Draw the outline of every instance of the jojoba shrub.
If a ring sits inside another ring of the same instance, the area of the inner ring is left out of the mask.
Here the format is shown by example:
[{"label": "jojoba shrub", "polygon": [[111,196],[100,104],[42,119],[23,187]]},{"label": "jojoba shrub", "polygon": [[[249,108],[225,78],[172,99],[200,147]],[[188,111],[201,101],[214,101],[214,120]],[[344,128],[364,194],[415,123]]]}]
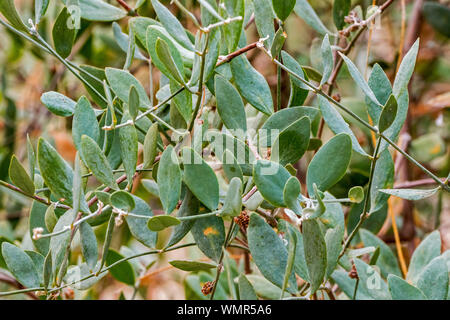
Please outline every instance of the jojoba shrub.
[{"label": "jojoba shrub", "polygon": [[27,1],[1,0],[1,130],[0,298],[63,299],[448,299],[450,254],[444,220],[448,225],[449,113],[448,82],[449,58],[445,59],[445,42],[449,28],[449,7],[429,0],[422,6],[413,1],[372,1],[242,0],[128,0],[43,0]]}]

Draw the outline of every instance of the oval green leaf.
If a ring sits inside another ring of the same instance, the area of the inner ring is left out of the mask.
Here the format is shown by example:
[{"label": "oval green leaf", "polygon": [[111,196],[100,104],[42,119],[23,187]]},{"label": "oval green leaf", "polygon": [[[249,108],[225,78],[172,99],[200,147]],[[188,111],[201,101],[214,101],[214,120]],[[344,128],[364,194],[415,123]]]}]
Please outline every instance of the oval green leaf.
[{"label": "oval green leaf", "polygon": [[215,89],[217,105],[217,109],[220,116],[224,124],[228,129],[233,130],[242,130],[245,132],[247,129],[246,116],[244,106],[242,99],[239,94],[239,93],[227,79],[219,75],[217,75],[214,80],[215,80]]},{"label": "oval green leaf", "polygon": [[37,152],[38,156],[38,163],[42,177],[52,193],[59,199],[65,199],[68,203],[72,203],[72,192],[73,172],[72,168],[68,165],[51,145],[47,141],[40,137],[38,144]]},{"label": "oval green leaf", "polygon": [[71,53],[74,40],[76,32],[76,28],[69,28],[69,21],[73,19],[71,15],[66,7],[64,7],[58,16],[54,24],[52,31],[53,40],[55,47],[56,52],[63,58],[67,58]]},{"label": "oval green leaf", "polygon": [[42,95],[40,100],[52,113],[63,117],[67,117],[72,116],[75,110],[76,102],[62,94],[54,91],[50,91],[43,94]]},{"label": "oval green leaf", "polygon": [[315,292],[320,286],[324,280],[327,267],[327,251],[325,239],[318,223],[315,219],[307,219],[302,222],[303,244],[305,256],[311,287],[311,292]]},{"label": "oval green leaf", "polygon": [[[190,148],[183,148],[182,153],[184,171],[183,180],[188,187],[192,192],[205,206],[211,210],[216,210],[219,203],[219,186],[217,177],[213,169],[204,161],[200,155]],[[201,183],[197,183],[200,176],[201,178]]]},{"label": "oval green leaf", "polygon": [[309,145],[311,126],[309,118],[305,116],[290,125],[281,132],[273,144],[271,151],[271,161],[279,162],[283,166],[287,164],[295,164],[305,153]]},{"label": "oval green leaf", "polygon": [[173,260],[168,262],[176,268],[185,271],[192,272],[205,271],[209,271],[209,270],[217,267],[217,265],[209,263],[195,261],[179,260]]},{"label": "oval green leaf", "polygon": [[114,192],[110,197],[110,202],[113,207],[123,210],[127,212],[131,212],[135,207],[135,202],[133,197],[130,193],[123,190],[121,190]]},{"label": "oval green leaf", "polygon": [[[274,230],[266,223],[264,219],[259,216],[255,213],[251,213],[249,225],[247,232],[249,248],[254,261],[259,270],[266,279],[280,288],[282,288],[288,259],[288,252],[286,247],[283,242]],[[289,279],[289,284],[286,290],[292,293],[296,291],[295,278],[293,272]]]},{"label": "oval green leaf", "polygon": [[258,160],[253,170],[253,176],[255,184],[263,197],[270,203],[275,206],[280,207],[285,207],[283,192],[286,183],[291,176],[289,172],[283,167],[280,164],[266,160]]},{"label": "oval green leaf", "polygon": [[[124,261],[109,269],[109,271],[114,278],[119,281],[134,287],[135,281],[135,272],[132,265],[129,261]],[[109,249],[107,254],[106,261],[106,266],[110,266],[120,260],[124,259],[125,257],[113,249]]]},{"label": "oval green leaf", "polygon": [[157,123],[154,123],[150,128],[147,133],[144,140],[143,159],[143,167],[146,168],[150,168],[153,166],[157,153],[157,146],[158,136],[159,132]]},{"label": "oval green leaf", "polygon": [[160,216],[155,216],[149,219],[147,225],[150,230],[156,232],[161,231],[172,226],[174,226],[180,224],[181,222],[180,220],[174,217],[167,215],[158,215]]},{"label": "oval green leaf", "polygon": [[33,195],[35,191],[35,187],[33,182],[27,173],[25,169],[18,160],[15,155],[13,155],[10,162],[9,171],[9,176],[14,185],[18,187],[28,195]]}]

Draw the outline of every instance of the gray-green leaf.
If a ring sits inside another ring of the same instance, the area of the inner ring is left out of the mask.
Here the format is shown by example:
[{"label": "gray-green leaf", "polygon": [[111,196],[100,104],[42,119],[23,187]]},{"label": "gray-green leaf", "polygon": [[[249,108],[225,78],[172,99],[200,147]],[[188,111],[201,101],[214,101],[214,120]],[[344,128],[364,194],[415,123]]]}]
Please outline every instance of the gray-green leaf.
[{"label": "gray-green leaf", "polygon": [[149,219],[147,223],[148,228],[152,231],[158,232],[163,230],[172,226],[176,226],[182,222],[178,219],[174,217],[167,215],[158,215],[160,216],[155,216]]},{"label": "gray-green leaf", "polygon": [[134,86],[139,94],[140,108],[147,109],[150,105],[150,101],[147,95],[145,90],[138,80],[132,75],[127,71],[118,69],[110,68],[106,68],[105,71],[107,80],[110,85],[113,92],[123,101],[129,105],[129,95],[131,87]]},{"label": "gray-green leaf", "polygon": [[421,200],[432,196],[437,193],[440,189],[440,187],[435,188],[427,190],[417,189],[381,189],[378,191],[388,194],[404,199],[409,200]]},{"label": "gray-green leaf", "polygon": [[[259,270],[265,278],[277,286],[281,288],[283,285],[284,276],[286,269],[288,257],[288,252],[283,242],[273,229],[266,223],[264,219],[259,216],[255,213],[251,213],[249,225],[247,233],[249,247],[254,261]],[[291,274],[287,291],[292,293],[297,291],[294,274]]]},{"label": "gray-green leaf", "polygon": [[401,278],[393,274],[389,274],[388,279],[387,277],[388,282],[389,290],[393,300],[425,300],[427,299],[423,292],[419,289]]},{"label": "gray-green leaf", "polygon": [[184,28],[177,18],[163,5],[157,0],[151,0],[152,4],[155,11],[159,19],[164,27],[171,36],[187,49],[194,51],[194,47],[187,34]]},{"label": "gray-green leaf", "polygon": [[339,31],[340,30],[345,26],[345,22],[344,19],[348,14],[350,10],[351,6],[351,0],[334,0],[333,7],[333,18],[335,25]]},{"label": "gray-green leaf", "polygon": [[114,192],[110,197],[110,202],[113,207],[123,210],[127,212],[131,212],[135,207],[135,202],[133,197],[129,192],[122,190],[121,190]]},{"label": "gray-green leaf", "polygon": [[172,57],[171,52],[169,46],[166,41],[160,38],[157,38],[155,48],[157,54],[159,59],[170,73],[171,77],[177,82],[181,84],[184,84],[182,69],[180,70]]},{"label": "gray-green leaf", "polygon": [[420,274],[424,269],[432,260],[440,255],[441,243],[441,239],[440,234],[438,230],[436,230],[423,239],[423,240],[420,244],[415,250],[411,259],[408,270],[407,279],[415,283],[419,277]]},{"label": "gray-green leaf", "polygon": [[262,196],[269,202],[273,205],[279,207],[285,207],[283,192],[286,183],[291,176],[291,174],[283,167],[280,164],[266,160],[260,160],[254,165],[253,174],[254,182]]},{"label": "gray-green leaf", "polygon": [[27,32],[28,32],[28,29],[23,22],[18,13],[15,7],[14,0],[3,0],[1,1],[0,2],[0,11],[8,20],[14,27],[22,31]]},{"label": "gray-green leaf", "polygon": [[38,144],[37,152],[38,156],[38,162],[41,174],[46,184],[54,195],[59,199],[65,199],[68,203],[72,203],[72,189],[73,173],[72,168],[68,165],[51,145],[47,141],[40,137]]},{"label": "gray-green leaf", "polygon": [[447,264],[443,257],[437,257],[430,262],[422,271],[419,275],[417,279],[417,286],[425,295],[428,299],[433,300],[446,300],[449,288],[449,278]]},{"label": "gray-green leaf", "polygon": [[221,215],[228,216],[237,216],[241,213],[242,205],[242,183],[241,179],[235,177],[231,179],[223,206],[221,211]]},{"label": "gray-green leaf", "polygon": [[295,13],[301,17],[304,21],[318,32],[321,34],[332,34],[325,26],[307,0],[297,0],[294,9]]},{"label": "gray-green leaf", "polygon": [[168,262],[176,268],[181,270],[190,272],[205,271],[209,271],[209,270],[217,267],[217,265],[209,263],[195,261],[179,260],[173,260]]},{"label": "gray-green leaf", "polygon": [[273,144],[271,151],[271,161],[279,162],[281,165],[292,164],[296,163],[303,155],[306,151],[309,145],[311,128],[310,119],[305,116],[290,125],[281,132]]},{"label": "gray-green leaf", "polygon": [[364,229],[360,229],[359,233],[363,242],[366,247],[371,246],[380,248],[380,252],[376,264],[380,269],[382,275],[386,278],[389,274],[393,274],[397,276],[401,276],[402,275],[398,264],[397,259],[392,251],[387,244],[386,244],[379,238],[369,231]]},{"label": "gray-green leaf", "polygon": [[[109,269],[109,271],[114,278],[119,281],[134,287],[135,281],[135,272],[132,265],[129,261],[123,261]],[[111,266],[118,261],[124,259],[125,257],[116,251],[109,248],[107,255],[106,262],[107,266]]]},{"label": "gray-green leaf", "polygon": [[[148,247],[153,248],[156,246],[157,237],[157,233],[153,232],[148,229],[147,224],[143,223],[143,220],[140,218],[130,216],[126,216],[126,220],[131,233],[136,239]],[[141,216],[147,216],[150,218],[154,215],[151,208],[145,201],[138,197],[133,195],[135,206],[131,213],[140,215]]]},{"label": "gray-green leaf", "polygon": [[397,111],[397,102],[394,96],[395,95],[391,95],[383,109],[380,116],[378,123],[379,130],[381,133],[388,129],[393,123],[396,117]]},{"label": "gray-green leaf", "polygon": [[[136,170],[137,161],[138,153],[138,138],[136,129],[134,125],[128,125],[119,129],[120,151],[124,168],[127,176],[128,184],[132,184],[133,177]],[[122,123],[126,123],[131,120],[131,115],[127,112],[125,112],[122,119]]]},{"label": "gray-green leaf", "polygon": [[353,150],[359,153],[364,156],[369,156],[365,151],[360,145],[358,140],[353,132],[350,128],[349,124],[345,121],[341,114],[333,107],[330,104],[328,100],[321,96],[319,96],[319,104],[320,110],[325,121],[329,128],[336,134],[345,133],[349,135],[352,141],[352,146]]},{"label": "gray-green leaf", "polygon": [[349,71],[352,77],[356,83],[368,98],[374,103],[381,106],[380,102],[377,99],[375,95],[372,90],[364,79],[364,78],[352,61],[347,57],[340,52],[338,51],[339,54],[346,64]]},{"label": "gray-green leaf", "polygon": [[334,61],[333,60],[333,55],[331,47],[329,40],[328,34],[326,34],[323,40],[321,48],[322,59],[323,69],[322,78],[320,84],[321,85],[325,84],[328,80],[333,70]]},{"label": "gray-green leaf", "polygon": [[75,110],[76,102],[62,94],[54,91],[50,91],[45,93],[41,97],[41,102],[53,113],[59,116],[66,117],[72,116]]},{"label": "gray-green leaf", "polygon": [[97,264],[98,256],[98,246],[96,237],[94,232],[91,226],[87,222],[83,222],[80,226],[81,249],[87,265],[93,270]]},{"label": "gray-green leaf", "polygon": [[[219,186],[216,174],[212,168],[204,161],[200,155],[190,148],[183,148],[182,153],[184,171],[183,180],[192,192],[205,206],[211,210],[217,209],[219,202]],[[202,184],[197,182],[200,176]]]},{"label": "gray-green leaf", "polygon": [[54,24],[52,31],[53,40],[55,47],[57,53],[63,58],[67,58],[71,53],[74,40],[76,32],[76,29],[72,27],[71,29],[69,26],[69,21],[73,18],[65,6],[58,16]]},{"label": "gray-green leaf", "polygon": [[296,0],[272,0],[273,8],[278,18],[283,21],[287,19],[287,18],[293,10],[296,3]]},{"label": "gray-green leaf", "polygon": [[355,258],[354,261],[360,281],[359,282],[360,289],[363,289],[363,292],[366,292],[372,299],[377,300],[390,300],[391,298],[386,282],[382,279],[380,275],[376,270],[376,269],[357,258]]},{"label": "gray-green leaf", "polygon": [[258,300],[258,298],[254,289],[252,285],[249,280],[248,280],[244,274],[241,274],[238,279],[239,294],[240,300]]},{"label": "gray-green leaf", "polygon": [[208,257],[214,261],[218,262],[220,258],[225,240],[225,231],[224,224],[222,218],[213,216],[208,218],[197,219],[191,230],[191,232],[199,249]]},{"label": "gray-green leaf", "polygon": [[153,166],[157,153],[157,146],[158,136],[159,132],[157,123],[154,123],[150,128],[147,133],[144,140],[143,159],[143,167],[146,168],[150,168]]},{"label": "gray-green leaf", "polygon": [[94,141],[98,141],[100,133],[99,125],[96,118],[95,112],[87,98],[83,96],[78,101],[75,107],[74,115],[72,123],[72,135],[75,146],[77,150],[81,151],[81,137],[84,135],[88,136],[94,140]]},{"label": "gray-green leaf", "polygon": [[402,91],[407,89],[410,80],[413,73],[414,69],[419,48],[419,38],[416,41],[406,55],[405,55],[397,72],[393,86],[393,93],[396,99],[398,99]]}]

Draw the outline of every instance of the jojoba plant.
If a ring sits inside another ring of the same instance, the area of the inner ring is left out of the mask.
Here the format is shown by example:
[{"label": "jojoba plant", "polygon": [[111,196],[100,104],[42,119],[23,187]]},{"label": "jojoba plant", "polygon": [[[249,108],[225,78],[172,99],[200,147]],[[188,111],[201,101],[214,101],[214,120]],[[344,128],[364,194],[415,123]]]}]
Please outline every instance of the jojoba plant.
[{"label": "jojoba plant", "polygon": [[[399,139],[408,117],[410,86],[421,42],[418,38],[399,57],[396,73],[385,74],[386,65],[369,64],[365,71],[352,59],[355,44],[384,23],[382,18],[398,1],[374,1],[378,5],[366,8],[349,0],[328,1],[333,9],[325,23],[308,0],[220,0],[174,1],[35,0],[33,7],[9,0],[0,3],[2,38],[8,34],[16,46],[29,48],[46,70],[51,59],[56,65],[49,89],[40,95],[40,107],[50,111],[49,121],[64,121],[70,129],[76,156],[65,157],[44,127],[42,138],[30,133],[22,152],[8,157],[9,173],[0,181],[4,198],[19,199],[29,211],[22,220],[26,220],[27,232],[17,225],[14,233],[0,232],[0,271],[9,281],[0,297],[24,295],[37,299],[83,299],[108,277],[134,288],[134,295],[145,295],[143,279],[156,270],[171,265],[177,272],[187,299],[448,299],[450,250],[442,253],[439,230],[425,235],[406,265],[390,200],[418,201],[437,195],[448,198],[448,178],[439,177],[436,169],[422,163],[425,151],[409,153]],[[296,31],[288,21],[300,21],[316,38],[309,62],[298,59],[288,40]],[[413,169],[433,187],[421,188],[419,183],[396,188],[396,158]],[[397,252],[377,235],[385,222],[391,220]],[[354,97],[363,97],[355,108],[340,83],[347,73]],[[64,72],[71,74],[70,82],[85,88],[64,91]],[[109,45],[95,53],[100,37]],[[257,55],[265,65],[257,67],[251,58]],[[275,70],[275,78],[262,73],[262,69]],[[173,251],[184,252],[174,258]]]}]

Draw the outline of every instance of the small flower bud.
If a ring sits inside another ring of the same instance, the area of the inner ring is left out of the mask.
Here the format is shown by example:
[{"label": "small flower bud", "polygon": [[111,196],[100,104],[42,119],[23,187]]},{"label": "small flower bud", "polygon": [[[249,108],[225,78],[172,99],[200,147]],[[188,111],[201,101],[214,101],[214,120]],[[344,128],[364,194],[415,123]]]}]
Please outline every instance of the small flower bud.
[{"label": "small flower bud", "polygon": [[127,212],[121,209],[117,208],[113,208],[112,212],[118,214],[115,218],[115,226],[119,227],[123,222],[123,218],[127,216],[128,214]]}]

